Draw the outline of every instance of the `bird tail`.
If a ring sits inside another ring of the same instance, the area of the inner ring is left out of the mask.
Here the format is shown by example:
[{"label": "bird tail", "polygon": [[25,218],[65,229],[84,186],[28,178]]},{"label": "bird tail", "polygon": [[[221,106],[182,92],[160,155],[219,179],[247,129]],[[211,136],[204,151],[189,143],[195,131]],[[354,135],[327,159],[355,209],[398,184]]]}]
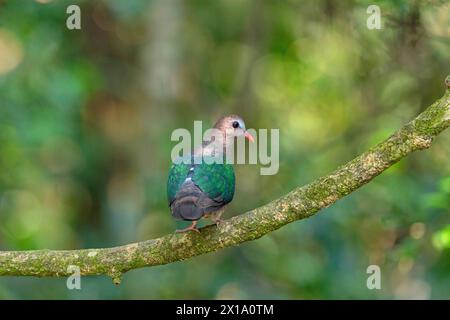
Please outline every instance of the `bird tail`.
[{"label": "bird tail", "polygon": [[197,197],[185,197],[175,200],[171,205],[171,211],[173,216],[178,219],[188,220],[191,221],[200,219],[204,215],[204,210],[196,206]]}]

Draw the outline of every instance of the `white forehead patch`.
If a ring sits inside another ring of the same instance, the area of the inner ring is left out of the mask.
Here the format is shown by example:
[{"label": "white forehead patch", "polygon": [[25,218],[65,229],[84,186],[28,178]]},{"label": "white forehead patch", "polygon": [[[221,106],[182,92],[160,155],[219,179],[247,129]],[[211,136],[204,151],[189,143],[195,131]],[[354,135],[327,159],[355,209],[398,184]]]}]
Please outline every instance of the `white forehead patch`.
[{"label": "white forehead patch", "polygon": [[243,120],[241,119],[236,120],[238,121],[240,128],[245,129],[245,124]]}]

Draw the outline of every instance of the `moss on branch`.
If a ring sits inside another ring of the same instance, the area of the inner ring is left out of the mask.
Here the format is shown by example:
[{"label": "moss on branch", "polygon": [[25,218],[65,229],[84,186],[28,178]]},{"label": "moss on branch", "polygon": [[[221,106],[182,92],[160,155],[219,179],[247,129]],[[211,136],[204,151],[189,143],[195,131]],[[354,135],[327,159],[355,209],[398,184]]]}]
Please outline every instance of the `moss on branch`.
[{"label": "moss on branch", "polygon": [[428,108],[416,118],[387,139],[331,173],[305,186],[297,188],[284,196],[256,209],[224,221],[219,227],[209,226],[202,228],[200,233],[171,234],[156,239],[110,248],[66,250],[0,251],[0,275],[50,277],[67,276],[73,273],[69,266],[79,266],[81,275],[97,275],[104,274],[109,276],[118,284],[122,274],[130,270],[143,267],[167,264],[257,239],[291,222],[309,217],[323,208],[327,207],[365,184],[411,152],[430,147],[434,138],[450,126],[450,77],[446,78],[447,89],[445,95]]}]

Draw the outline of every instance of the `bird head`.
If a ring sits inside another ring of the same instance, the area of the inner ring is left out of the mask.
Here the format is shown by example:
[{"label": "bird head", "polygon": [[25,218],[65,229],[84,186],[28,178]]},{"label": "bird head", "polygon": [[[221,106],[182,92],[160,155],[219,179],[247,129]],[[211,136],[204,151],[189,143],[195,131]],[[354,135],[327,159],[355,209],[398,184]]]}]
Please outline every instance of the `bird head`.
[{"label": "bird head", "polygon": [[214,128],[218,129],[228,137],[233,137],[243,136],[251,142],[254,142],[254,138],[246,129],[245,123],[242,118],[236,115],[228,115],[219,119],[214,126]]}]

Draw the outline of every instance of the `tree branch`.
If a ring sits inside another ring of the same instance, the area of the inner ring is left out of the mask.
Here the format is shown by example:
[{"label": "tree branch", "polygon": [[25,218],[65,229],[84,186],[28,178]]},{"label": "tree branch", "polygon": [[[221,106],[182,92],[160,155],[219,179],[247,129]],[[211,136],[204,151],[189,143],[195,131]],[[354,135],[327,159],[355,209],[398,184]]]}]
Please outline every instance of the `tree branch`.
[{"label": "tree branch", "polygon": [[264,235],[294,221],[310,217],[320,210],[332,204],[365,184],[411,152],[430,147],[433,139],[450,125],[450,75],[446,80],[447,90],[443,97],[430,106],[426,110],[387,139],[333,172],[305,186],[297,188],[284,196],[265,205],[225,221],[219,227],[209,226],[202,228],[200,233],[171,234],[156,239],[110,248],[71,250],[0,251],[0,275],[21,276],[69,276],[73,271],[68,266],[78,266],[82,275],[96,275],[105,274],[113,278],[115,283],[119,283],[122,274],[130,270],[143,267],[167,264],[260,238]]}]

